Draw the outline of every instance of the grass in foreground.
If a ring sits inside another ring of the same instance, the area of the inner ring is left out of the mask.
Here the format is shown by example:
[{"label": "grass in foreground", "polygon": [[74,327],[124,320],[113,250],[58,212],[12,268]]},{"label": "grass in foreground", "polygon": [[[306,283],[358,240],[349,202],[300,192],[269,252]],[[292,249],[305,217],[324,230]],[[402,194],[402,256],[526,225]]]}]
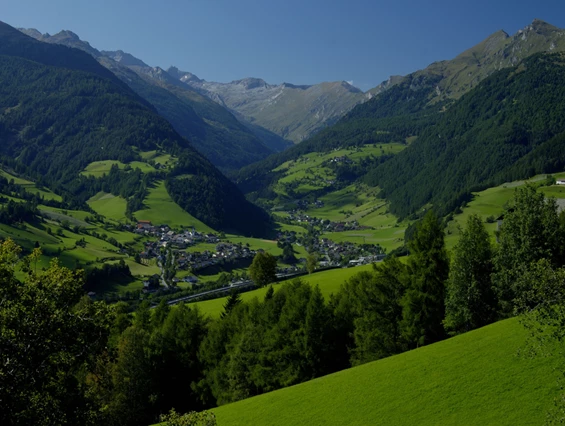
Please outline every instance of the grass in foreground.
[{"label": "grass in foreground", "polygon": [[554,357],[527,359],[517,356],[517,351],[524,345],[526,333],[516,319],[509,319],[436,344],[313,380],[309,382],[213,409],[219,425],[447,425],[502,425],[543,424],[558,392],[555,369],[560,361]]}]

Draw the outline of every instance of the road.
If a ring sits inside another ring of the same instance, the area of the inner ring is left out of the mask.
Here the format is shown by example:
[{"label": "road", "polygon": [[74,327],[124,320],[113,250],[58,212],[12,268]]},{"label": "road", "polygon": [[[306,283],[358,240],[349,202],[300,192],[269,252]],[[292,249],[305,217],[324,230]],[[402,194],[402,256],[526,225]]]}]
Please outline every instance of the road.
[{"label": "road", "polygon": [[171,300],[166,303],[169,305],[173,305],[185,301],[201,298],[201,297],[213,294],[232,291],[230,289],[237,288],[244,288],[256,285],[250,280],[246,280],[248,281],[243,281],[230,284],[230,286],[206,291],[196,294],[182,297],[177,299]]}]

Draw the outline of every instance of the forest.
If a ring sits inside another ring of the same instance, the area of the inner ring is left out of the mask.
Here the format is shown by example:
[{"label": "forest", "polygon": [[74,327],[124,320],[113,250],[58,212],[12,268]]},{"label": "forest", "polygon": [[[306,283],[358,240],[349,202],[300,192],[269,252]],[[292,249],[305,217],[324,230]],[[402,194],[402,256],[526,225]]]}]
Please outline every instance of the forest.
[{"label": "forest", "polygon": [[[173,409],[178,413],[203,410],[298,383],[435,342],[517,314],[552,326],[563,320],[565,231],[564,213],[559,214],[554,200],[548,200],[531,185],[516,190],[512,206],[506,213],[496,244],[492,243],[480,218],[471,215],[450,260],[445,249],[443,224],[431,210],[418,222],[408,245],[411,254],[406,264],[391,256],[368,272],[357,273],[326,301],[319,290],[297,279],[275,291],[271,286],[262,300],[243,303],[237,293],[232,293],[219,320],[205,317],[193,306],[182,304],[171,309],[164,301],[153,309],[145,301],[132,314],[124,303],[109,305],[91,300],[83,294],[84,275],[59,266],[55,260],[45,272],[35,267],[39,249],[24,258],[10,239],[0,245],[0,361],[0,400],[5,408],[0,414],[0,420],[6,424],[149,424]],[[16,268],[26,272],[22,281],[15,277]],[[548,296],[559,304],[548,303]]]}]

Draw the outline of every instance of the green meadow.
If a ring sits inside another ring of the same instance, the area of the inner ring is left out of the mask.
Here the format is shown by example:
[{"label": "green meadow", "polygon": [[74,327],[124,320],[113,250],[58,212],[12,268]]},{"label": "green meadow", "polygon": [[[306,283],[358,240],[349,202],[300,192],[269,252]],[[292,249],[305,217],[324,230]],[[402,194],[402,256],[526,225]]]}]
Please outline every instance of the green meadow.
[{"label": "green meadow", "polygon": [[[117,168],[124,169],[127,165],[117,160],[104,160],[91,163],[80,173],[85,176],[101,177],[109,173],[113,165],[119,166]],[[133,169],[140,169],[144,173],[150,173],[155,171],[154,167],[147,163],[138,161],[133,161],[127,164]]]},{"label": "green meadow", "polygon": [[335,158],[347,156],[350,161],[357,162],[364,158],[372,156],[377,157],[389,154],[396,154],[407,146],[403,144],[393,143],[392,144],[374,145],[367,145],[363,147],[335,150],[328,153],[320,153],[316,152],[304,155],[297,159],[286,162],[274,169],[274,171],[285,171],[284,177],[280,178],[274,189],[277,193],[284,196],[288,195],[284,185],[297,182],[298,184],[294,190],[298,194],[305,194],[325,187],[329,185],[328,181],[335,179],[335,174],[331,168],[327,166],[327,162]]},{"label": "green meadow", "polygon": [[108,218],[119,222],[128,220],[125,215],[126,211],[127,201],[123,198],[105,192],[101,192],[90,198],[87,202],[90,207],[99,214]]},{"label": "green meadow", "polygon": [[165,224],[174,227],[195,227],[196,230],[202,232],[213,232],[212,229],[185,211],[172,200],[166,189],[164,181],[159,181],[153,188],[149,189],[149,193],[144,202],[146,208],[133,213],[137,220],[148,220],[155,224]]},{"label": "green meadow", "polygon": [[[473,200],[468,203],[466,207],[462,209],[462,213],[453,216],[453,220],[449,222],[446,231],[446,246],[450,250],[454,247],[460,234],[459,229],[465,227],[469,216],[472,214],[477,214],[486,222],[487,218],[496,219],[504,212],[504,206],[511,201],[517,188],[529,183],[535,183],[546,178],[548,175],[537,175],[528,180],[523,180],[510,182],[478,192],[473,194]],[[565,199],[565,186],[553,185],[539,188],[548,198]],[[486,228],[492,236],[494,242],[497,223],[493,223],[485,223]],[[561,179],[565,178],[565,172],[552,175],[557,179]]]},{"label": "green meadow", "polygon": [[[337,292],[343,283],[352,276],[362,271],[366,271],[371,269],[373,265],[365,265],[357,267],[327,270],[327,271],[316,272],[310,275],[301,276],[300,279],[312,285],[318,285],[324,297],[328,300],[330,295]],[[227,300],[226,297],[193,303],[201,312],[216,319],[223,311],[223,307]],[[268,287],[264,287],[259,289],[242,293],[241,296],[242,300],[248,301],[256,297],[260,299],[264,298]],[[275,291],[283,284],[289,280],[273,284]]]},{"label": "green meadow", "polygon": [[252,425],[360,425],[512,425],[543,424],[560,390],[555,369],[563,366],[559,357],[545,357],[529,358],[518,355],[519,350],[525,348],[526,332],[516,319],[509,319],[438,343],[276,391],[213,409],[219,426]]}]

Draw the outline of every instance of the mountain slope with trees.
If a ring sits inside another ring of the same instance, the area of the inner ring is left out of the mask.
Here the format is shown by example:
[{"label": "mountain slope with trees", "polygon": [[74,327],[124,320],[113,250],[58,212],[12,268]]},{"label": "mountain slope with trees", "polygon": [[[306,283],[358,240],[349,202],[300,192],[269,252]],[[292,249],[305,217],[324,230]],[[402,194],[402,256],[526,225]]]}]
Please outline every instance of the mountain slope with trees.
[{"label": "mountain slope with trees", "polygon": [[[168,190],[172,198],[192,215],[218,229],[234,230],[258,235],[267,230],[268,218],[264,212],[247,202],[233,184],[191,147],[190,143],[179,135],[150,105],[89,55],[76,49],[39,42],[4,24],[0,24],[0,54],[2,86],[0,90],[0,134],[4,142],[1,148],[2,161],[9,166],[58,192],[70,202],[82,204],[105,185],[110,192],[127,196],[131,200],[137,199],[138,208],[152,179],[166,179]],[[116,170],[100,180],[78,175],[91,162],[105,160],[118,160],[122,162],[141,160],[140,151],[161,150],[178,158],[177,164],[170,172],[165,170],[131,181],[128,177],[130,172]]]},{"label": "mountain slope with trees", "polygon": [[[518,67],[501,70],[484,81],[441,114],[434,124],[423,129],[416,142],[390,161],[371,171],[367,177],[367,182],[381,186],[384,196],[392,202],[391,211],[402,217],[416,212],[427,203],[433,203],[442,214],[446,214],[470,199],[471,192],[520,178],[526,178],[538,173],[560,172],[565,164],[563,151],[555,148],[562,145],[565,134],[565,80],[564,53],[551,54],[538,54],[526,59]],[[542,150],[553,155],[541,157]]]},{"label": "mountain slope with trees", "polygon": [[177,80],[158,67],[150,67],[140,60],[121,51],[113,52],[99,51],[70,31],[63,31],[52,36],[32,29],[20,29],[20,31],[43,42],[54,45],[62,45],[79,49],[93,56],[101,64],[129,86],[140,96],[154,106],[159,113],[170,122],[178,133],[190,140],[194,147],[216,166],[224,170],[236,169],[259,160],[290,145],[266,134],[258,134],[241,123],[225,108]]}]

